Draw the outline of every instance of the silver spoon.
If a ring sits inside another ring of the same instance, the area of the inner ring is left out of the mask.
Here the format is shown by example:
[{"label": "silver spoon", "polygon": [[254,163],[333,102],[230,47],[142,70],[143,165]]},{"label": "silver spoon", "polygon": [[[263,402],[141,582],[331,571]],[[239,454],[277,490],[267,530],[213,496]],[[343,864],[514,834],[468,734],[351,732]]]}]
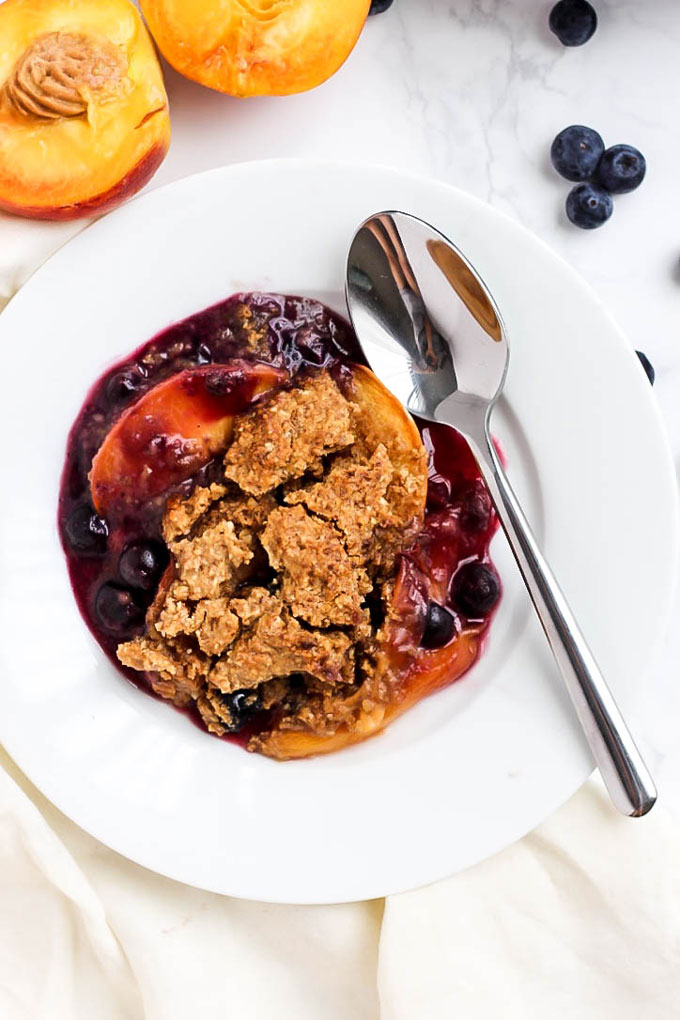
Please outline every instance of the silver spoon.
[{"label": "silver spoon", "polygon": [[614,804],[624,815],[643,816],[656,801],[656,788],[620,712],[558,584],[541,553],[489,436],[489,417],[505,382],[509,353],[506,331],[496,305],[478,274],[456,246],[426,222],[401,212],[383,212],[368,219],[358,230],[352,242],[347,263],[346,297],[353,326],[373,371],[410,412],[428,420],[447,423],[463,435],[471,447],[598,766]]}]

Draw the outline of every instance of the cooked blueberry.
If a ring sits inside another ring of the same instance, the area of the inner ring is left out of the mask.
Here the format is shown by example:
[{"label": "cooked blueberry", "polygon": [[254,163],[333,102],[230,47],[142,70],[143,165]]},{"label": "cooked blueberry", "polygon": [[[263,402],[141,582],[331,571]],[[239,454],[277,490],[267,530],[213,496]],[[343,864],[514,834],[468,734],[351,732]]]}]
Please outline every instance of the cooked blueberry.
[{"label": "cooked blueberry", "polygon": [[613,210],[613,202],[610,194],[602,188],[589,183],[583,183],[577,185],[570,191],[566,201],[566,212],[569,219],[573,224],[583,229],[593,229],[600,226],[609,219]]},{"label": "cooked blueberry", "polygon": [[636,351],[636,353],[651,385],[653,385],[655,381],[655,370],[648,357],[641,351]]},{"label": "cooked blueberry", "polygon": [[582,125],[572,125],[560,131],[552,143],[550,153],[551,162],[558,173],[569,181],[578,182],[587,180],[592,177],[605,150],[603,139],[597,131]]},{"label": "cooked blueberry", "polygon": [[463,565],[455,575],[452,588],[452,599],[457,608],[471,618],[478,618],[486,614],[495,606],[500,594],[500,586],[498,578],[494,570],[485,564],[475,561]]},{"label": "cooked blueberry", "polygon": [[596,179],[601,186],[612,194],[623,194],[634,190],[641,184],[646,172],[646,161],[641,152],[632,146],[623,144],[619,144],[608,148],[602,156],[597,169]]},{"label": "cooked blueberry", "polygon": [[385,12],[391,7],[393,0],[372,0],[369,12],[369,16],[379,14]]},{"label": "cooked blueberry", "polygon": [[588,0],[559,0],[552,9],[549,16],[549,27],[563,45],[568,46],[579,46],[587,42],[593,35],[597,27],[597,15],[595,10]]},{"label": "cooked blueberry", "polygon": [[323,366],[329,357],[328,342],[311,324],[305,324],[295,333],[294,344],[303,356],[304,360],[314,365]]},{"label": "cooked blueberry", "polygon": [[439,648],[449,643],[455,634],[456,624],[455,617],[451,611],[437,602],[432,601],[428,604],[424,631],[421,644],[424,648],[431,649]]},{"label": "cooked blueberry", "polygon": [[149,541],[137,541],[127,545],[121,554],[119,561],[119,573],[122,580],[131,587],[146,590],[152,589],[156,584],[166,566],[168,557],[165,549],[160,543]]},{"label": "cooked blueberry", "polygon": [[211,364],[213,360],[213,354],[209,346],[202,342],[198,347],[196,353],[196,360],[199,365]]},{"label": "cooked blueberry", "polygon": [[235,733],[242,729],[262,708],[261,698],[257,689],[244,689],[227,694],[223,694],[219,696],[226,713],[220,716],[220,720],[229,732]]},{"label": "cooked blueberry", "polygon": [[472,532],[479,532],[484,531],[490,526],[492,509],[489,495],[483,487],[479,486],[467,491],[462,499],[459,519],[462,527],[466,530]]},{"label": "cooked blueberry", "polygon": [[108,536],[108,526],[105,520],[95,513],[92,507],[87,504],[80,504],[73,509],[66,521],[64,527],[68,542],[72,550],[82,555],[102,556],[106,549]]},{"label": "cooked blueberry", "polygon": [[115,373],[108,381],[106,387],[106,395],[110,402],[115,405],[119,405],[132,401],[139,393],[144,380],[140,372],[135,369],[131,369]]},{"label": "cooked blueberry", "polygon": [[97,593],[95,601],[95,611],[102,626],[107,630],[115,634],[125,634],[142,623],[145,615],[145,610],[138,595],[129,589],[123,588],[111,583],[104,583]]},{"label": "cooked blueberry", "polygon": [[437,474],[433,474],[428,478],[427,499],[427,504],[429,508],[442,509],[450,504],[451,497],[451,486],[449,481],[444,476]]}]

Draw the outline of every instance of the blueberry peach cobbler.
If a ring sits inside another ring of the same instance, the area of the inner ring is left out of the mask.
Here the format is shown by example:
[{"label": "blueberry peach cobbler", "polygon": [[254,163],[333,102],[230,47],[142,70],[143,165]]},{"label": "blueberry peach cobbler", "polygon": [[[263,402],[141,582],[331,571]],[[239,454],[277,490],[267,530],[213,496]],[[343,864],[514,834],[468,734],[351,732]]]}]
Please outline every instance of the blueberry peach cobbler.
[{"label": "blueberry peach cobbler", "polygon": [[86,622],[102,647],[132,681],[190,713],[208,731],[280,760],[336,750],[372,735],[422,697],[456,680],[475,660],[499,594],[499,581],[487,555],[496,520],[465,441],[445,426],[417,425],[364,364],[349,325],[312,300],[265,294],[239,294],[166,330],[100,379],[87,398],[70,435],[60,497],[59,525],[75,595]]}]

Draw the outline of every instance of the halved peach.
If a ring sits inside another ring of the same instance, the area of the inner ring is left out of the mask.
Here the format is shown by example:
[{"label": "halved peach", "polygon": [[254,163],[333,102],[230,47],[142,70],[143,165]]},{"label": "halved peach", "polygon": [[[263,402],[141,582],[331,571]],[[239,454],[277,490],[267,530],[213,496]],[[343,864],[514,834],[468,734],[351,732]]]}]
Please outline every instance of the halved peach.
[{"label": "halved peach", "polygon": [[129,504],[139,504],[162,494],[175,485],[191,477],[228,444],[232,434],[234,416],[246,410],[261,394],[285,381],[288,373],[265,364],[233,361],[227,364],[204,366],[185,370],[156,385],[125,411],[109,431],[93,461],[90,477],[92,500],[97,511],[104,516],[114,515]]},{"label": "halved peach", "polygon": [[140,189],[160,166],[169,146],[170,124],[163,80],[153,44],[136,8],[127,0],[5,0],[0,10],[0,208],[26,217],[70,220],[110,209]]},{"label": "halved peach", "polygon": [[161,52],[171,65],[184,76],[216,90],[237,96],[286,95],[311,89],[329,78],[345,61],[357,41],[369,10],[369,0],[206,0],[140,0],[142,10]]}]

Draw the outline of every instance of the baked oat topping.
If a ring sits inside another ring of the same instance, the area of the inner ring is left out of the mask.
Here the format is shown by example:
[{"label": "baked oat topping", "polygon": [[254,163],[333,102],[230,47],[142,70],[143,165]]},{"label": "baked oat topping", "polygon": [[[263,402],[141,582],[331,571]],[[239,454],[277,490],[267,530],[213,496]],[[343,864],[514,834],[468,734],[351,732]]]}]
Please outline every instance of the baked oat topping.
[{"label": "baked oat topping", "polygon": [[236,427],[234,439],[225,456],[225,474],[246,492],[256,495],[261,495],[292,479],[297,479],[308,473],[322,474],[322,457],[349,446],[353,441],[350,406],[328,374],[323,373],[311,378],[295,389],[281,391],[255,411],[241,417]]},{"label": "baked oat topping", "polygon": [[283,601],[294,615],[315,627],[354,626],[362,619],[361,597],[371,586],[364,572],[353,569],[348,552],[339,533],[331,523],[312,517],[302,506],[281,507],[273,511],[261,536],[261,541],[268,555],[270,564],[281,575],[281,592]]},{"label": "baked oat topping", "polygon": [[[233,439],[224,456],[224,479],[168,499],[162,529],[172,560],[147,619],[146,635],[119,647],[119,660],[147,673],[156,692],[182,705],[192,698],[208,730],[219,734],[232,731],[246,712],[272,712],[278,729],[328,733],[338,726],[361,726],[367,710],[377,706],[372,660],[376,634],[366,599],[382,599],[386,568],[411,539],[413,529],[423,518],[425,475],[421,469],[412,502],[402,500],[403,469],[393,464],[385,441],[374,441],[356,406],[324,371],[272,396],[235,420]],[[263,746],[262,734],[251,738],[252,748]]]}]

